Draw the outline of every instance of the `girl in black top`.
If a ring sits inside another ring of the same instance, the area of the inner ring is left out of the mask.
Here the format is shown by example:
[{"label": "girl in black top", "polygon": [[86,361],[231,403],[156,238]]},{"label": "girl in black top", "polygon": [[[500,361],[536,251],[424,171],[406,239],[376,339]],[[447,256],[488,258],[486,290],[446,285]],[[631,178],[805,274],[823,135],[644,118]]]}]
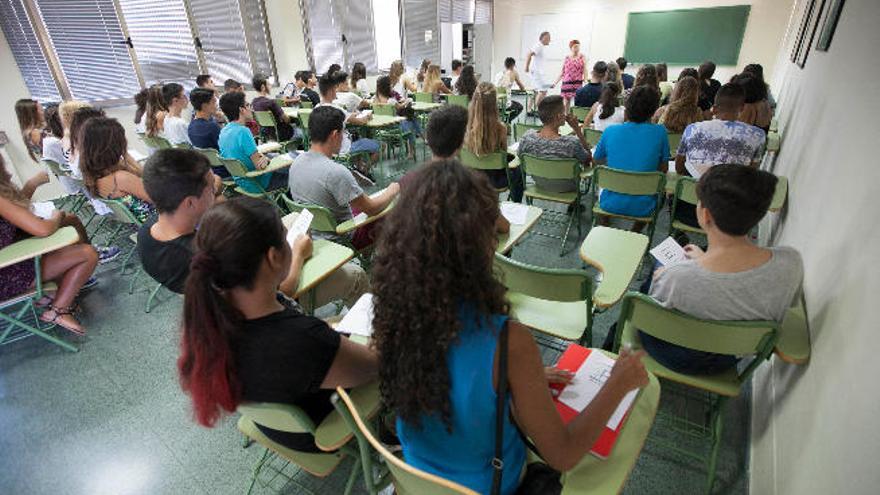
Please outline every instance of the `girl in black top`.
[{"label": "girl in black top", "polygon": [[[182,387],[192,397],[197,422],[212,427],[224,412],[233,412],[241,402],[267,402],[292,404],[301,407],[317,425],[331,411],[330,396],[336,386],[355,387],[374,379],[377,374],[377,357],[372,350],[341,337],[321,320],[303,315],[293,303],[277,293],[277,287],[288,274],[292,256],[279,215],[271,203],[251,198],[240,198],[215,206],[205,214],[195,238],[194,254],[185,290],[183,336],[178,364]],[[306,451],[317,451],[312,435],[286,433],[260,426],[264,434],[289,448]]]}]

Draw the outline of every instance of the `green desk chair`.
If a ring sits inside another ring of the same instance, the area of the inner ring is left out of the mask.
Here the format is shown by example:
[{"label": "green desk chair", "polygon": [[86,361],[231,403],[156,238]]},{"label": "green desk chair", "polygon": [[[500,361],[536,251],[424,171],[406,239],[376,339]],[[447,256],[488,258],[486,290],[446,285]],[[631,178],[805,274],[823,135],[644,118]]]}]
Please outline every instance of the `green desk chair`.
[{"label": "green desk chair", "polygon": [[540,188],[536,185],[526,185],[524,195],[527,202],[530,206],[535,198],[565,205],[572,211],[563,214],[569,217],[564,234],[561,238],[561,245],[560,256],[565,255],[565,247],[573,222],[577,221],[578,239],[581,235],[581,224],[580,220],[581,204],[581,195],[580,178],[581,167],[576,159],[542,158],[528,154],[520,154],[521,166],[523,177],[531,176],[536,178],[551,179],[570,179],[576,184],[573,191],[561,193],[549,191]]},{"label": "green desk chair", "polygon": [[[268,199],[277,203],[279,198],[285,195],[287,188],[285,187],[270,191],[267,190],[255,179],[268,172],[260,170],[249,171],[242,162],[236,159],[221,157],[220,159],[224,166],[233,178],[237,184],[234,190],[238,194],[256,198]],[[244,188],[242,184],[250,184],[255,191],[249,191]]]},{"label": "green desk chair", "polygon": [[711,492],[715,478],[718,453],[721,442],[723,407],[728,399],[739,394],[743,384],[747,382],[756,368],[770,356],[776,343],[778,334],[778,323],[770,321],[718,321],[702,320],[665,307],[647,295],[630,291],[624,299],[615,337],[615,350],[626,344],[636,349],[641,347],[638,330],[664,341],[693,350],[755,358],[739,373],[736,368],[714,375],[688,375],[672,371],[648,356],[643,359],[646,369],[661,378],[707,393],[708,423],[694,422],[685,417],[674,417],[675,424],[685,425],[682,434],[701,436],[709,440],[711,446],[709,454],[684,449],[672,442],[663,442],[665,448],[706,463],[708,471],[707,475],[706,494]]},{"label": "green desk chair", "polygon": [[[350,395],[343,388],[338,387],[333,398],[334,406],[339,413],[349,424],[357,439],[363,465],[372,461],[372,452],[376,452],[388,468],[397,495],[479,495],[474,491],[456,483],[412,467],[386,449],[384,445],[377,440],[372,428],[366,424],[359,409]],[[371,495],[375,495],[380,488],[384,488],[389,482],[385,477],[371,476],[372,482],[368,483],[368,491]]]},{"label": "green desk chair", "polygon": [[271,140],[267,136],[274,136],[274,140],[280,144],[281,144],[281,151],[285,153],[292,141],[281,141],[277,122],[272,112],[270,111],[254,111],[255,120],[260,127],[260,134],[263,142],[268,142]]},{"label": "green desk chair", "polygon": [[0,269],[33,259],[35,276],[35,287],[9,299],[0,302],[0,320],[6,324],[0,328],[0,345],[10,344],[33,335],[40,337],[71,352],[78,352],[77,347],[47,332],[54,325],[40,321],[35,303],[43,297],[45,292],[57,290],[55,283],[42,283],[41,261],[42,255],[79,242],[79,237],[74,227],[63,227],[47,237],[32,237],[18,241],[0,249]]},{"label": "green desk chair", "polygon": [[166,149],[173,148],[170,142],[166,139],[160,136],[148,136],[145,134],[139,135],[139,136],[143,142],[148,148],[153,149]]},{"label": "green desk chair", "polygon": [[283,108],[284,107],[286,106],[286,103],[284,98],[276,98],[275,101],[278,106]]},{"label": "green desk chair", "polygon": [[[506,151],[498,152],[479,157],[464,147],[461,148],[459,157],[463,165],[476,170],[503,170],[507,178],[507,185],[511,184],[511,172],[508,163]],[[507,192],[510,187],[505,187],[495,190],[499,193]],[[518,169],[512,173],[520,173]]]},{"label": "green desk chair", "polygon": [[[164,286],[159,282],[154,279],[152,280],[156,284],[150,289],[145,308],[145,313],[149,314],[152,308],[152,304],[159,292]],[[133,295],[135,286],[144,268],[139,267],[133,275],[129,285],[129,295]],[[129,238],[132,243],[136,246],[137,244],[137,233],[133,233]]]},{"label": "green desk chair", "polygon": [[313,104],[311,100],[305,99],[300,101],[299,105],[301,109],[311,109],[313,108]]},{"label": "green desk chair", "polygon": [[[599,215],[647,223],[647,235],[650,246],[665,191],[666,174],[659,172],[635,172],[619,170],[601,166],[595,168],[594,173],[595,186],[594,191],[592,225],[595,225]],[[638,217],[623,215],[607,212],[600,207],[598,192],[601,188],[629,195],[656,195],[656,205],[650,216]]]},{"label": "green desk chair", "polygon": [[[406,147],[411,135],[411,132],[405,132],[398,126],[393,126],[380,129],[375,132],[375,138],[380,142],[386,144],[389,158],[392,152],[399,158],[399,153],[401,149],[405,152]],[[372,106],[375,115],[390,116],[396,116],[398,111],[395,104],[384,104],[374,103]]]},{"label": "green desk chair", "polygon": [[[193,148],[208,159],[211,167],[215,174],[222,175],[218,173],[221,169],[228,174],[228,171],[224,165],[220,156],[218,150],[210,148]],[[234,190],[236,186],[234,179],[230,176],[221,179],[221,183],[223,187],[222,193],[225,195],[229,192]]]},{"label": "green desk chair", "polygon": [[667,135],[668,137],[670,153],[670,159],[674,159],[677,154],[677,151],[681,141],[682,137],[682,133],[668,133]]},{"label": "green desk chair", "polygon": [[771,153],[776,153],[780,150],[781,144],[781,137],[779,133],[771,131],[767,136],[766,145],[766,152]]},{"label": "green desk chair", "polygon": [[691,177],[686,177],[682,176],[677,178],[672,201],[672,205],[668,235],[673,235],[673,232],[686,232],[703,235],[707,235],[701,228],[691,226],[680,221],[675,217],[679,202],[695,205],[699,202],[696,193],[696,188],[697,180]]},{"label": "green desk chair", "polygon": [[376,115],[396,116],[396,106],[392,103],[380,104],[382,103],[373,103],[372,107],[375,114]]},{"label": "green desk chair", "polygon": [[281,198],[287,212],[292,213],[307,210],[313,214],[313,219],[310,225],[310,230],[324,233],[339,238],[332,241],[352,247],[349,240],[343,236],[345,236],[356,229],[353,219],[339,224],[330,210],[322,206],[297,202],[292,199],[285,193]]},{"label": "green desk chair", "polygon": [[778,120],[776,117],[772,117],[770,122],[769,129],[770,132],[778,132]]},{"label": "green desk chair", "polygon": [[[63,209],[66,208],[73,214],[77,214],[88,200],[83,194],[79,193],[73,194],[66,194],[60,198],[60,202],[59,207]],[[51,174],[60,180],[76,181],[81,186],[82,182],[78,179],[73,178],[69,171],[63,169],[59,163],[47,158],[42,158],[40,163],[44,164]]]},{"label": "green desk chair", "polygon": [[[564,350],[571,341],[589,347],[592,341],[593,303],[593,293],[592,280],[588,272],[581,269],[560,269],[539,267],[520,262],[496,253],[495,258],[495,266],[501,272],[511,307],[511,314],[524,325],[552,338],[545,340],[547,347]],[[557,343],[552,339],[560,339],[567,342],[563,344]]]},{"label": "green desk chair", "polygon": [[434,102],[434,96],[432,93],[418,92],[414,93],[416,103],[417,102],[432,103]]},{"label": "green desk chair", "polygon": [[[300,122],[303,135],[303,145],[305,150],[309,150],[310,145],[309,121],[311,112],[298,112],[298,118]],[[307,107],[301,107],[304,108],[311,108],[311,106]]]},{"label": "green desk chair", "polygon": [[583,123],[585,120],[591,109],[590,107],[586,107],[572,106],[570,109],[572,114],[577,118],[579,122]]},{"label": "green desk chair", "polygon": [[602,131],[590,128],[583,129],[585,138],[591,148],[595,148],[599,142],[602,135]]},{"label": "green desk chair", "polygon": [[447,103],[450,105],[455,105],[463,107],[467,109],[469,105],[471,99],[466,95],[462,95],[449,94],[447,97]]},{"label": "green desk chair", "polygon": [[514,125],[514,141],[519,141],[525,133],[530,130],[534,130],[539,131],[543,126],[540,124],[530,124],[523,122],[515,122]]}]

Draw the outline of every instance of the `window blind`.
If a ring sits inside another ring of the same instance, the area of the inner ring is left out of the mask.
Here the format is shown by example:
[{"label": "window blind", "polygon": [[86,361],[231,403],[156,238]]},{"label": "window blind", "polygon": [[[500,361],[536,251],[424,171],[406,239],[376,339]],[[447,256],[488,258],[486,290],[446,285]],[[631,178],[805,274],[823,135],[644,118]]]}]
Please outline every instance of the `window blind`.
[{"label": "window blind", "polygon": [[218,84],[230,78],[249,86],[254,71],[247,45],[241,13],[238,0],[189,0],[191,10],[207,67],[207,71]]},{"label": "window blind", "polygon": [[95,101],[131,98],[140,88],[113,0],[36,0],[36,5],[72,97],[76,99]]},{"label": "window blind", "polygon": [[192,32],[183,0],[119,0],[128,32],[132,40],[139,68],[147,86],[158,83],[177,82],[190,90],[195,84],[194,78],[200,73]]},{"label": "window blind", "polygon": [[24,5],[21,0],[1,0],[0,5],[0,26],[27,87],[32,97],[42,102],[62,100],[60,94],[36,35],[34,28],[29,19]]},{"label": "window blind", "polygon": [[335,64],[344,65],[344,48],[341,40],[343,31],[342,23],[344,4],[341,0],[305,0],[303,4],[309,28],[311,53],[315,71],[319,74],[326,72],[330,65]]},{"label": "window blind", "polygon": [[494,6],[493,0],[475,0],[474,23],[477,24],[492,24],[493,20]]},{"label": "window blind", "polygon": [[438,12],[440,22],[457,23],[473,23],[475,9],[474,0],[438,0]]},{"label": "window blind", "polygon": [[255,71],[265,76],[277,76],[277,72],[275,67],[264,0],[240,0],[242,5],[243,23],[248,44],[253,55],[253,61],[255,65]]},{"label": "window blind", "polygon": [[409,67],[418,67],[424,58],[439,63],[440,58],[438,5],[436,0],[402,0],[403,4],[404,48],[405,64]]},{"label": "window blind", "polygon": [[372,2],[361,0],[346,0],[346,5],[343,26],[343,31],[346,37],[346,63],[342,65],[349,71],[355,62],[360,62],[364,64],[368,73],[374,74],[378,72],[376,51]]}]

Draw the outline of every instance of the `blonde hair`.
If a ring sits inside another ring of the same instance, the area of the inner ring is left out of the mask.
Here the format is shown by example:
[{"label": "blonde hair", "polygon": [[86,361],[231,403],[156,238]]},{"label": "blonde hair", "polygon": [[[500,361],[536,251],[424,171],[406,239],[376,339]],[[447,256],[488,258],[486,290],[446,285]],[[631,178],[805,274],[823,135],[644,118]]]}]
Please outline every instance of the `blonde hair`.
[{"label": "blonde hair", "polygon": [[30,208],[30,200],[23,194],[18,186],[12,182],[12,175],[6,168],[2,155],[0,155],[0,196],[14,203],[26,208]]},{"label": "blonde hair", "polygon": [[619,88],[624,88],[624,86],[620,69],[616,62],[609,62],[607,65],[607,70],[604,82],[615,82],[621,87]]},{"label": "blonde hair", "polygon": [[389,77],[391,81],[391,85],[393,86],[397,83],[404,72],[404,66],[402,60],[395,60],[391,65],[389,71]]},{"label": "blonde hair", "polygon": [[688,76],[681,79],[676,83],[671,95],[670,100],[658,122],[664,125],[668,131],[675,133],[683,132],[686,127],[692,123],[703,120],[703,114],[697,104],[699,99],[700,91],[700,83],[695,78]]},{"label": "blonde hair", "polygon": [[497,105],[495,85],[488,82],[482,82],[477,87],[472,96],[468,111],[469,115],[466,134],[465,133],[464,147],[478,156],[484,156],[505,149],[507,136],[506,127],[499,119]]},{"label": "blonde hair", "polygon": [[62,102],[59,106],[58,110],[62,125],[65,131],[69,129],[72,122],[73,116],[76,111],[82,108],[90,107],[91,105],[84,101],[72,100]]},{"label": "blonde hair", "polygon": [[444,84],[440,77],[440,70],[439,66],[433,64],[428,66],[425,76],[422,89],[425,92],[435,93],[439,92],[438,85],[440,84]]}]

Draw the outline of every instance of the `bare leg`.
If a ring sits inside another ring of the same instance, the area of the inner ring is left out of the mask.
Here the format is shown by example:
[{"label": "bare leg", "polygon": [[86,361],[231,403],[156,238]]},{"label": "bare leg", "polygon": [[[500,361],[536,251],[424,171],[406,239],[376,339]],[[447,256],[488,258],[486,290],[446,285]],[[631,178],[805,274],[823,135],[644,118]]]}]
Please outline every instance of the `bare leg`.
[{"label": "bare leg", "polygon": [[570,105],[570,98],[566,97],[564,99],[564,108],[565,114],[568,114],[569,113]]},{"label": "bare leg", "polygon": [[[98,262],[98,255],[93,247],[87,244],[75,244],[47,254],[42,259],[42,277],[44,281],[56,281],[59,286],[52,307],[62,310],[70,307],[79,290],[92,274]],[[70,329],[82,331],[82,328],[77,320],[71,315],[62,315],[58,317],[58,322]],[[50,308],[42,314],[43,319],[50,320],[55,316],[55,310]]]},{"label": "bare leg", "polygon": [[537,111],[540,104],[540,103],[546,95],[546,91],[536,91],[535,96],[535,105],[533,109],[535,111]]}]

